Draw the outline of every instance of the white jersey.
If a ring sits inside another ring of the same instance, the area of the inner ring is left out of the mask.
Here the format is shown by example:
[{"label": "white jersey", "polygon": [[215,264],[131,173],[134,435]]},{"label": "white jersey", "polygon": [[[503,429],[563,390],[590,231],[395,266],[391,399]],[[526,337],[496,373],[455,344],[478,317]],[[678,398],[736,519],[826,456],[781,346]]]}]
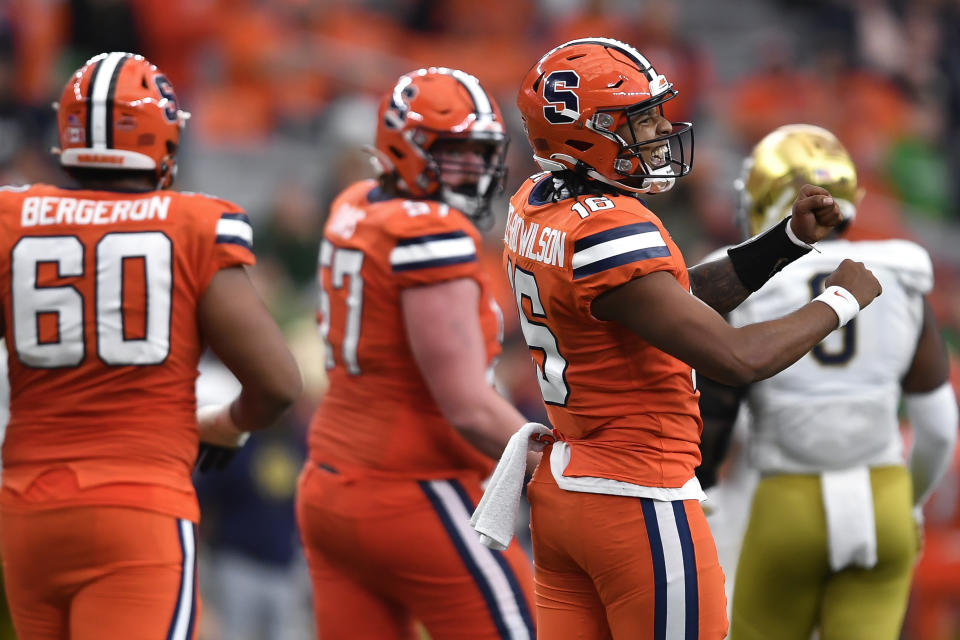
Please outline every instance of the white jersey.
[{"label": "white jersey", "polygon": [[823,290],[823,281],[845,257],[865,264],[879,280],[884,292],[844,327],[833,332],[795,364],[771,378],[752,384],[747,397],[753,418],[749,450],[751,464],[761,472],[814,473],[863,465],[877,466],[903,463],[903,444],[900,437],[897,414],[901,380],[911,365],[922,326],[923,298],[933,287],[932,263],[926,251],[912,242],[901,240],[849,242],[841,239],[818,243],[817,249],[789,265],[730,314],[731,325],[740,326],[781,317],[804,305]]}]

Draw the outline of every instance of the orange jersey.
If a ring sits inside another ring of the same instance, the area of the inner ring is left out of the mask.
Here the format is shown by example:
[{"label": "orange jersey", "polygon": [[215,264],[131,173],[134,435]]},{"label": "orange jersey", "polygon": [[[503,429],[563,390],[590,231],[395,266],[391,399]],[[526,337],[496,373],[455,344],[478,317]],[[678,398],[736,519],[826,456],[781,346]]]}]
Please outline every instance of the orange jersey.
[{"label": "orange jersey", "polygon": [[658,218],[636,198],[615,195],[569,198],[555,203],[543,201],[541,195],[552,178],[542,173],[525,182],[513,198],[505,232],[504,262],[520,313],[522,329],[533,358],[549,417],[560,437],[571,442],[571,459],[564,475],[600,477],[652,487],[679,487],[689,480],[700,460],[698,446],[701,424],[691,368],[618,324],[596,320],[591,313],[591,303],[599,294],[654,271],[669,271],[686,290],[690,286],[683,257]]},{"label": "orange jersey", "polygon": [[[10,419],[3,448],[4,503],[29,494],[44,505],[84,503],[137,506],[196,521],[198,511],[190,477],[198,446],[194,386],[203,345],[196,318],[197,306],[213,275],[221,268],[254,263],[250,222],[235,204],[209,196],[167,191],[135,192],[72,190],[37,184],[29,187],[0,189],[0,300],[9,355]],[[63,465],[73,472],[76,482],[28,492],[35,479],[46,472]]]},{"label": "orange jersey", "polygon": [[320,250],[320,306],[318,317],[321,333],[325,337],[329,387],[311,423],[309,442],[312,461],[424,479],[439,477],[458,471],[490,472],[494,463],[467,443],[442,415],[418,369],[408,343],[399,297],[403,288],[428,285],[459,278],[473,278],[482,290],[477,310],[491,364],[500,350],[501,313],[491,294],[488,280],[478,261],[481,237],[466,216],[440,202],[390,198],[370,180],[352,184],[334,201]]}]

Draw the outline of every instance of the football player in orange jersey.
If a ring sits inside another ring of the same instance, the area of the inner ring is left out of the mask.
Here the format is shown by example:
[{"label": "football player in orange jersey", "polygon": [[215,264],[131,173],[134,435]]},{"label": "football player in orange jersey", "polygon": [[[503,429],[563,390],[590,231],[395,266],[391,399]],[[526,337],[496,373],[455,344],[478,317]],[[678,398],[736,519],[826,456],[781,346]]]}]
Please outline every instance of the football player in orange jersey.
[{"label": "football player in orange jersey", "polygon": [[528,560],[518,544],[501,553],[482,546],[469,526],[469,517],[481,495],[481,485],[509,438],[526,420],[492,388],[492,363],[499,351],[502,317],[478,261],[481,240],[477,229],[491,221],[490,199],[501,187],[506,139],[501,111],[473,76],[456,70],[429,67],[402,76],[380,103],[373,154],[381,176],[350,185],[333,203],[319,254],[319,324],[325,340],[330,386],[309,427],[309,455],[298,489],[298,519],[312,577],[318,634],[323,639],[391,640],[412,637],[412,620],[422,622],[433,639],[533,639],[532,582]]},{"label": "football player in orange jersey", "polygon": [[[236,447],[247,431],[267,426],[300,394],[300,374],[279,330],[252,287],[244,266],[254,263],[251,228],[246,216],[235,204],[206,195],[171,192],[179,134],[186,118],[167,79],[142,56],[116,52],[94,56],[68,79],[58,106],[59,162],[77,185],[67,189],[42,184],[0,188],[0,300],[4,335],[9,352],[10,419],[3,448],[4,465],[0,495],[0,537],[6,592],[20,640],[191,639],[196,637],[198,608],[195,525],[200,517],[191,478],[200,440],[211,447]],[[242,382],[242,391],[230,405],[197,411],[194,389],[198,360],[207,343]]]},{"label": "football player in orange jersey", "polygon": [[565,43],[542,56],[523,80],[518,102],[535,159],[546,172],[531,177],[513,197],[505,234],[505,266],[516,297],[523,332],[536,364],[542,393],[558,441],[548,449],[530,484],[538,633],[549,639],[651,638],[655,640],[721,639],[727,628],[722,574],[712,538],[697,500],[704,497],[695,477],[701,426],[693,367],[722,380],[744,382],[768,376],[788,366],[880,293],[878,281],[861,264],[846,261],[827,279],[827,294],[782,319],[734,329],[716,312],[733,308],[785,264],[803,254],[842,217],[826,190],[804,185],[794,205],[792,217],[752,241],[731,249],[728,257],[687,271],[681,254],[660,220],[638,196],[666,191],[692,168],[693,140],[691,124],[668,122],[661,106],[678,93],[634,47],[607,38],[586,38]]}]

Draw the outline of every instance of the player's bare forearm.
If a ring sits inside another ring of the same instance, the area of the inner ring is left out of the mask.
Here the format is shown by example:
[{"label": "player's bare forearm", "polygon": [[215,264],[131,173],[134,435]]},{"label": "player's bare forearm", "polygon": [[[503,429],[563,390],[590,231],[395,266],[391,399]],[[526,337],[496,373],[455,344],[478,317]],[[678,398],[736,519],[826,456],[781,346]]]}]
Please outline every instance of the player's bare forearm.
[{"label": "player's bare forearm", "polygon": [[748,297],[751,292],[745,287],[737,275],[729,258],[725,257],[716,260],[696,265],[688,270],[692,293],[719,313],[725,314],[734,309]]},{"label": "player's bare forearm", "polygon": [[401,292],[401,306],[408,343],[421,374],[438,408],[451,425],[474,447],[492,459],[499,459],[509,439],[527,420],[486,382],[488,359],[480,322],[476,311],[481,291],[475,280],[468,278],[459,278],[429,285],[405,288]]}]

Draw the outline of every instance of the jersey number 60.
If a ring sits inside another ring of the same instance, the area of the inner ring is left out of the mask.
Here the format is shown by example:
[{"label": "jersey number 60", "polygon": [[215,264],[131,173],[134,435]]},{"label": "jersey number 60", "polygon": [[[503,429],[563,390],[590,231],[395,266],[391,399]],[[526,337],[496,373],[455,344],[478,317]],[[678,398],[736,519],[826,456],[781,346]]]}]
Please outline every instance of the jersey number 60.
[{"label": "jersey number 60", "polygon": [[[96,352],[102,363],[111,366],[162,364],[169,354],[173,272],[172,267],[172,242],[163,232],[117,232],[105,234],[95,246],[95,289]],[[11,313],[15,353],[22,364],[37,368],[61,368],[79,366],[86,358],[85,299],[74,285],[44,285],[37,282],[43,264],[51,271],[55,269],[57,279],[84,277],[86,247],[76,235],[25,237],[16,242],[11,254]],[[142,299],[129,301],[143,314],[145,326],[143,332],[129,330],[125,308],[124,283],[142,273],[144,294]],[[40,330],[45,317],[48,330]]]}]

